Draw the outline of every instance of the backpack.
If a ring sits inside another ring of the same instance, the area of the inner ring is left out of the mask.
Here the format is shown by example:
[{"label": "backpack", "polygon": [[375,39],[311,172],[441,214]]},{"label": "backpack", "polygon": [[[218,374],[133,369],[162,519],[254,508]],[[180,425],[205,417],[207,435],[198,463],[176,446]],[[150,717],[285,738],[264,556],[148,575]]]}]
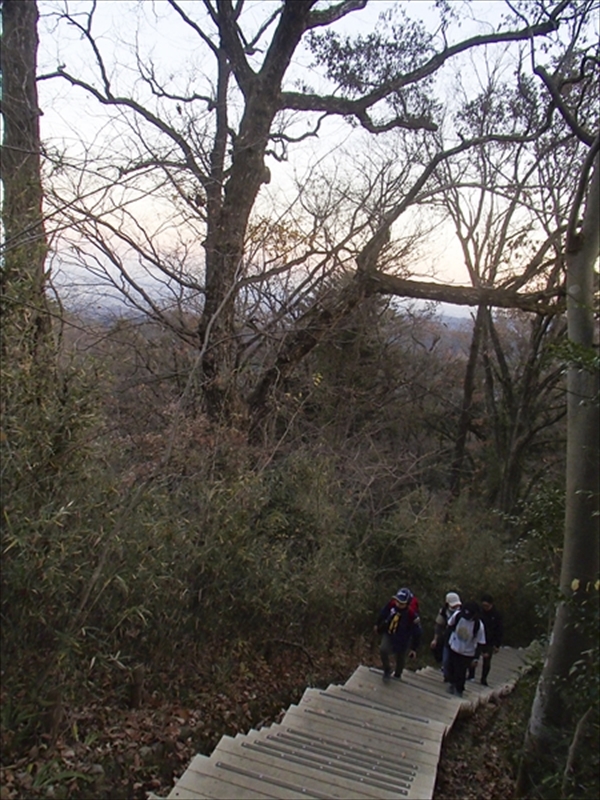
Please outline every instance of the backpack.
[{"label": "backpack", "polygon": [[468,622],[474,621],[472,635],[473,639],[477,636],[481,622],[478,616],[473,621],[473,618],[469,619],[464,615],[464,611],[460,610],[454,622],[447,625],[447,634],[446,641],[449,641],[451,633],[456,631],[458,636],[462,639],[457,630],[458,625],[462,619]]},{"label": "backpack", "polygon": [[[393,633],[396,628],[398,623],[399,615],[389,613],[387,617],[378,623],[377,628],[378,633],[388,632],[389,633]],[[419,601],[415,595],[411,595],[407,608],[409,619],[409,623],[412,624],[415,620],[419,622]],[[394,620],[397,615],[398,619]]]},{"label": "backpack", "polygon": [[413,594],[411,598],[408,605],[409,615],[412,622],[420,616],[419,607],[419,603],[418,598]]}]

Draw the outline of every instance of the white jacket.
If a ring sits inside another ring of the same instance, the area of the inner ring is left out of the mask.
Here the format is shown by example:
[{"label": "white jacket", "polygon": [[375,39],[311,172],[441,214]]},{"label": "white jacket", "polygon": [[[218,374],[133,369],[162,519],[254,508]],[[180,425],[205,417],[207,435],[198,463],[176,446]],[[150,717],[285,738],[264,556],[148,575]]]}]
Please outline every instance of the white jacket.
[{"label": "white jacket", "polygon": [[468,620],[462,617],[456,621],[461,611],[457,610],[450,618],[448,622],[448,626],[456,625],[449,638],[449,646],[451,650],[458,654],[474,657],[476,654],[477,645],[486,645],[485,628],[483,622],[479,621],[478,631],[474,635],[475,620]]}]

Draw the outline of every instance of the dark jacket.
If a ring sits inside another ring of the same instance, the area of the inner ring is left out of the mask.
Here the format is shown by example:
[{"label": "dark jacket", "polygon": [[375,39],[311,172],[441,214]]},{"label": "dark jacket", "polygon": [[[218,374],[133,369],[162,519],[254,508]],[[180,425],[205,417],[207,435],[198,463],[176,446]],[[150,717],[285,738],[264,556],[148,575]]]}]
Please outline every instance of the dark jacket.
[{"label": "dark jacket", "polygon": [[482,608],[480,612],[480,618],[485,628],[487,648],[501,647],[503,638],[503,626],[502,617],[494,606],[488,611]]},{"label": "dark jacket", "polygon": [[413,650],[417,649],[420,643],[422,632],[420,620],[416,604],[410,603],[405,608],[400,609],[392,598],[381,610],[377,620],[377,628],[380,633],[391,637],[394,653],[401,652],[409,647]]}]

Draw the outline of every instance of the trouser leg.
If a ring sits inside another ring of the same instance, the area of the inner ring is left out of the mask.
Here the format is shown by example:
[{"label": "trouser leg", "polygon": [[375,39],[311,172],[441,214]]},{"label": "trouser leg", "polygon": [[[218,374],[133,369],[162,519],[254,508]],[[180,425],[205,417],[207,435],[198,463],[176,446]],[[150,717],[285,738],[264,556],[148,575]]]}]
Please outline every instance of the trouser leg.
[{"label": "trouser leg", "polygon": [[386,634],[383,634],[380,645],[380,655],[384,673],[389,675],[391,673],[390,656],[393,651],[390,635]]},{"label": "trouser leg", "polygon": [[458,694],[464,692],[467,673],[473,657],[452,653],[453,669],[453,683]]},{"label": "trouser leg", "polygon": [[459,657],[448,647],[447,664],[447,679],[450,684],[453,685],[455,684],[455,676],[456,672],[455,667],[455,659]]},{"label": "trouser leg", "polygon": [[397,652],[395,655],[396,666],[394,674],[396,678],[400,678],[405,665],[406,655],[407,650],[405,647],[401,652]]},{"label": "trouser leg", "polygon": [[488,657],[483,658],[482,669],[482,674],[481,678],[482,682],[486,681],[490,671],[492,656],[491,652],[486,656]]},{"label": "trouser leg", "polygon": [[442,660],[442,668],[444,676],[444,679],[446,682],[450,682],[450,667],[449,662],[450,654],[450,650],[449,645],[445,644],[443,649]]}]

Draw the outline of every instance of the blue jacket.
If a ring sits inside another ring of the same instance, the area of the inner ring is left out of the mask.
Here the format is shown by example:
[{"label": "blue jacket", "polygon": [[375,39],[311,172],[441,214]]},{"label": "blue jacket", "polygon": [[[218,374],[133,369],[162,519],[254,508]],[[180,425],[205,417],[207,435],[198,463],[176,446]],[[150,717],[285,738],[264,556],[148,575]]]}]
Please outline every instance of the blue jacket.
[{"label": "blue jacket", "polygon": [[377,628],[379,632],[391,637],[393,650],[395,653],[403,651],[408,648],[415,650],[419,647],[422,633],[422,629],[418,612],[418,606],[415,598],[402,610],[397,605],[393,597],[381,610],[377,619]]}]

